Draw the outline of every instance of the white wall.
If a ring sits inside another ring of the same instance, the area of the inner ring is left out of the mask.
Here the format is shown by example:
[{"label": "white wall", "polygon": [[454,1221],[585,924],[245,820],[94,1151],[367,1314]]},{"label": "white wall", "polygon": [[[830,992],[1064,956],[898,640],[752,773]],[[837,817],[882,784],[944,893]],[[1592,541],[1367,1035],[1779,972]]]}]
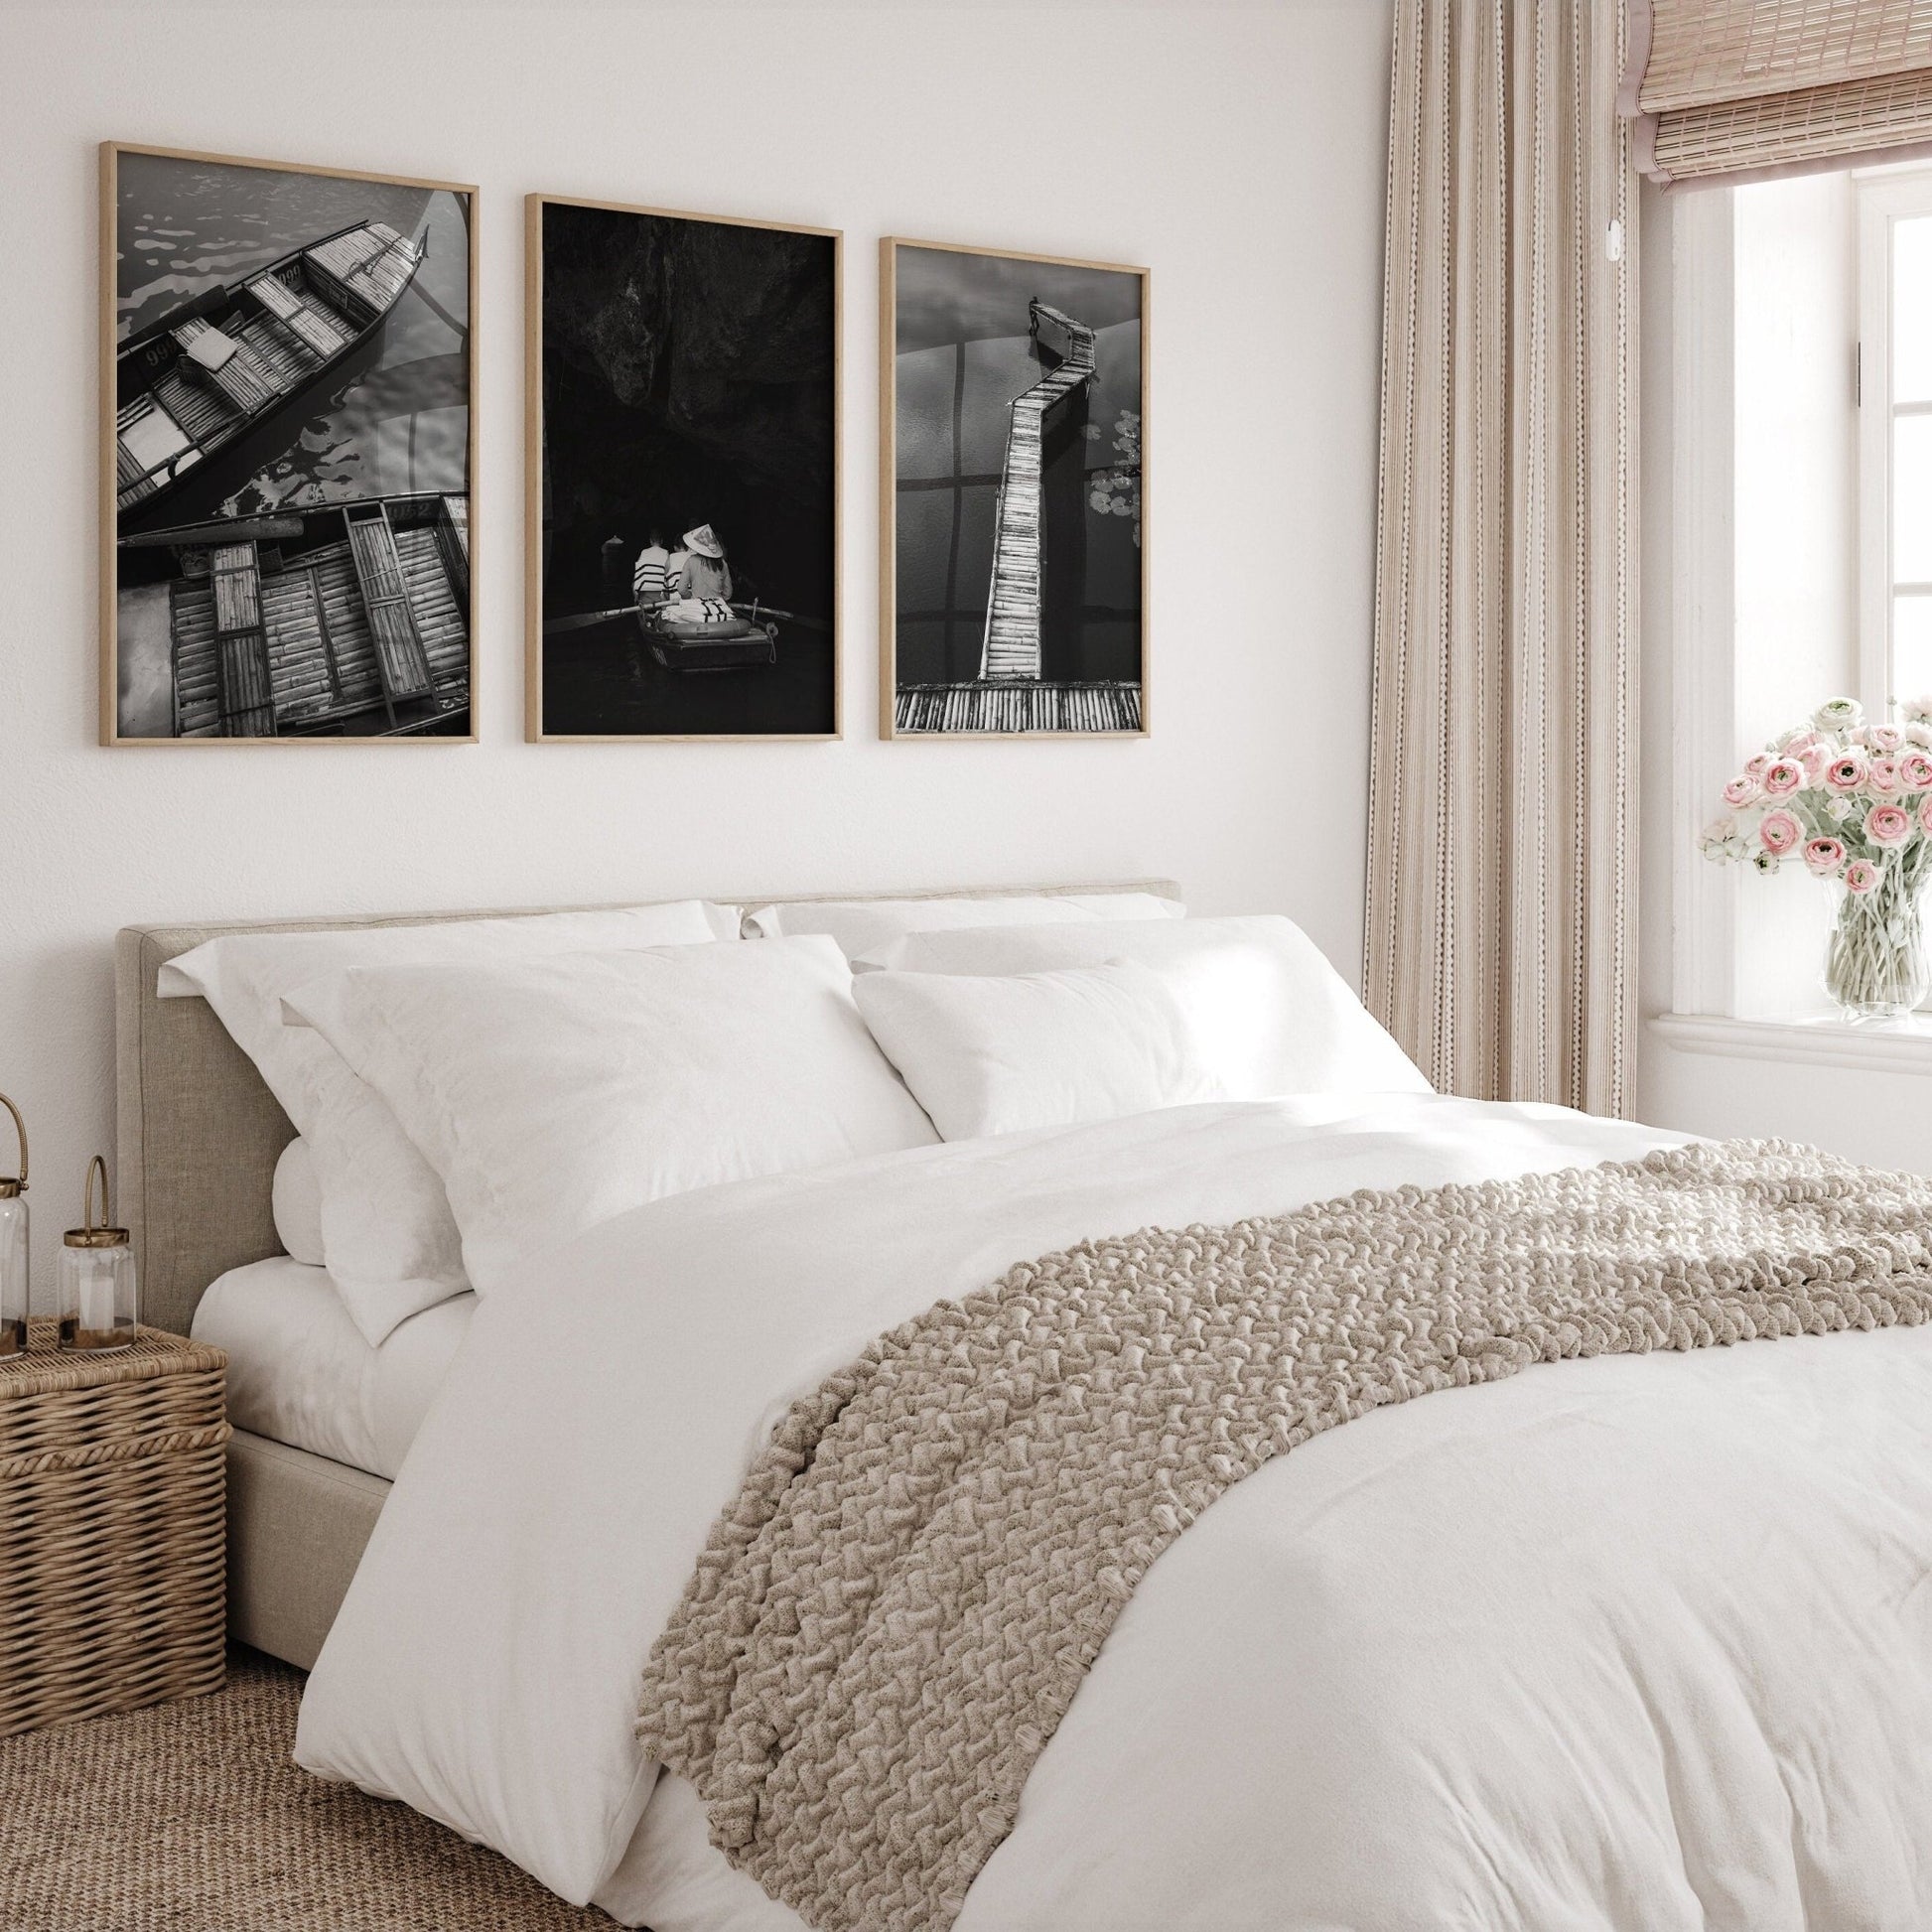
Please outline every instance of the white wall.
[{"label": "white wall", "polygon": [[[24,7],[0,3],[0,251],[10,292],[0,402],[0,1079],[32,1124],[41,1304],[59,1229],[74,1221],[86,1156],[112,1147],[110,936],[140,920],[621,898],[693,892],[1178,875],[1199,909],[1291,909],[1353,979],[1360,945],[1389,19],[1387,0],[1241,7],[592,6]],[[465,180],[480,184],[482,459],[476,487],[480,747],[95,748],[95,151],[102,137]],[[831,746],[527,747],[521,744],[521,196],[535,190],[843,226],[846,231],[845,743]],[[876,247],[885,232],[1151,264],[1152,738],[1143,744],[880,744],[876,739]]]}]

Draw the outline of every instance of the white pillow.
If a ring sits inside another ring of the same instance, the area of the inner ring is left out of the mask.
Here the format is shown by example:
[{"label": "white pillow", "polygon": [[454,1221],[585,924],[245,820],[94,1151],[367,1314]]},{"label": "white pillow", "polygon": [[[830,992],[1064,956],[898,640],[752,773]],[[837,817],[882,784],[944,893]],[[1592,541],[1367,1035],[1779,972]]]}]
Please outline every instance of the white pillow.
[{"label": "white pillow", "polygon": [[309,1143],[299,1136],[288,1143],[279,1158],[273,1175],[271,1201],[273,1223],[286,1253],[297,1261],[318,1266],[324,1263],[320,1187]]},{"label": "white pillow", "polygon": [[1128,958],[1145,966],[1166,983],[1187,1017],[1198,1059],[1232,1099],[1318,1093],[1431,1090],[1423,1075],[1303,932],[1286,917],[1266,915],[1216,919],[1016,927],[910,934],[892,946],[884,963],[895,970],[965,975],[1008,975],[1043,972]]},{"label": "white pillow", "polygon": [[853,1003],[846,961],[827,937],[762,944],[568,954],[538,959],[357,968],[296,990],[285,1007],[318,1030],[384,1100],[446,1183],[471,1283],[486,1295],[519,1259],[644,1201],[718,1182],[820,1167],[855,1157],[934,1144],[934,1130],[871,1038]]},{"label": "white pillow", "polygon": [[361,1082],[319,1034],[282,1025],[281,998],[302,984],[353,966],[521,957],[592,948],[709,942],[722,935],[736,939],[737,913],[697,902],[409,926],[223,936],[164,964],[157,987],[161,997],[205,996],[309,1144],[321,1194],[320,1211],[326,1262],[362,1335],[377,1346],[400,1320],[467,1289],[459,1237],[442,1184],[377,1095]]},{"label": "white pillow", "polygon": [[854,996],[867,1025],[946,1141],[1091,1122],[1227,1096],[1200,1061],[1186,1017],[1167,985],[1143,964],[1120,960],[1102,966],[995,977],[881,971],[854,980]]},{"label": "white pillow", "polygon": [[1183,917],[1185,909],[1180,902],[1141,892],[1102,895],[970,897],[861,900],[792,901],[768,904],[747,912],[744,924],[747,937],[798,936],[816,933],[830,934],[859,973],[875,969],[883,952],[901,936],[914,932],[976,927],[1087,921],[1149,920]]}]

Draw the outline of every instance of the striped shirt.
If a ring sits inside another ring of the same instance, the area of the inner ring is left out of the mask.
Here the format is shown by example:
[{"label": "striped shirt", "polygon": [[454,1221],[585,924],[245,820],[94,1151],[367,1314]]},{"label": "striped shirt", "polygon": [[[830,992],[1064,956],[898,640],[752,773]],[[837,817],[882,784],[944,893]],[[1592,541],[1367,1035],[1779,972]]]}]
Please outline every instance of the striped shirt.
[{"label": "striped shirt", "polygon": [[670,596],[669,574],[670,554],[661,546],[649,545],[640,552],[633,570],[632,581],[634,595],[640,607],[663,603]]}]

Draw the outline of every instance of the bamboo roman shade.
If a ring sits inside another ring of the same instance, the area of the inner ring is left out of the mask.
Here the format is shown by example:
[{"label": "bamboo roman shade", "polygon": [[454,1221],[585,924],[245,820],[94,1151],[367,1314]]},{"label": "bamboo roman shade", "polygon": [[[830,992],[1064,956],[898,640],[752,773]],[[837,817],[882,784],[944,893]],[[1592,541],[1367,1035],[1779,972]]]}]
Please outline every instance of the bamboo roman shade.
[{"label": "bamboo roman shade", "polygon": [[1641,171],[1666,185],[1801,172],[1844,164],[1849,159],[1888,160],[1932,151],[1932,0],[1630,0],[1630,63],[1618,104],[1637,120],[1636,157]]}]

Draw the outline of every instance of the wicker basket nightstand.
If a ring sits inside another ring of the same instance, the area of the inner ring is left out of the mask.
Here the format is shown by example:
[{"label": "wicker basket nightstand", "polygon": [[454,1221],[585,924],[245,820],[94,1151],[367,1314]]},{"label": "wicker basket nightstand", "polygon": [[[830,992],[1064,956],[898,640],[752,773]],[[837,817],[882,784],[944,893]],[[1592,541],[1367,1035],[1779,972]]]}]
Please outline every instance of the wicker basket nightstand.
[{"label": "wicker basket nightstand", "polygon": [[225,1357],[221,1351],[146,1328],[125,1351],[90,1356],[52,1349],[54,1323],[36,1321],[29,1351],[0,1358],[0,1735],[219,1689],[224,1668]]}]

